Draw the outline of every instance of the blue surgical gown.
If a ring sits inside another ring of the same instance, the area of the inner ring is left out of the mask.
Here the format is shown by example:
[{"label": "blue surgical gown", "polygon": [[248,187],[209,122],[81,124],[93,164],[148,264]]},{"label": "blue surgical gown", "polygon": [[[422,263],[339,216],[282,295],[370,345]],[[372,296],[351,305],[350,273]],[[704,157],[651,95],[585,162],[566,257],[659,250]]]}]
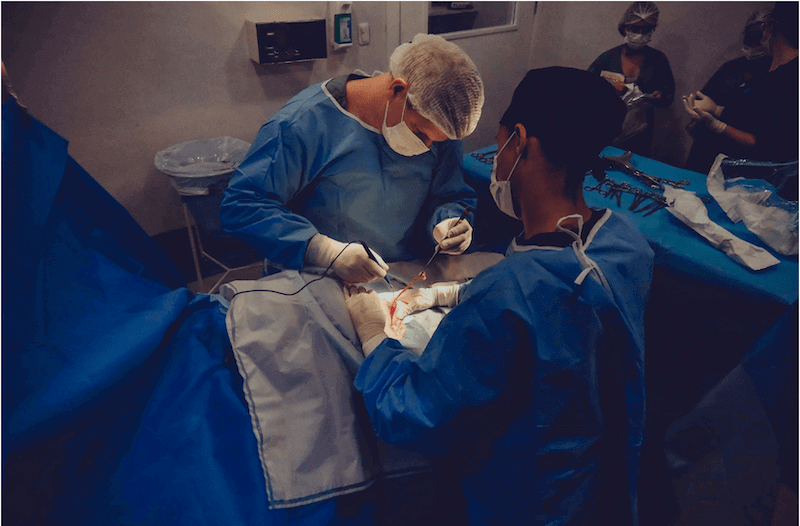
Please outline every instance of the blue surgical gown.
[{"label": "blue surgical gown", "polygon": [[592,273],[579,284],[575,282],[584,269],[572,247],[535,246],[515,253],[478,275],[461,293],[459,304],[443,320],[420,357],[407,353],[395,339],[385,339],[361,365],[354,384],[362,394],[376,433],[385,440],[450,462],[458,468],[471,522],[478,524],[635,524],[638,465],[644,425],[643,316],[652,274],[653,253],[641,233],[624,217],[607,210],[586,236],[585,254],[599,266],[608,284],[608,289]]},{"label": "blue surgical gown", "polygon": [[389,147],[379,130],[362,122],[339,105],[322,83],[309,87],[294,97],[261,128],[250,150],[232,178],[222,203],[221,220],[226,231],[248,242],[265,258],[286,268],[302,269],[308,241],[318,232],[341,242],[363,240],[387,261],[404,260],[427,256],[435,245],[431,232],[441,220],[459,216],[466,206],[476,207],[475,191],[465,183],[462,170],[462,146],[460,141],[435,142],[427,153],[410,157],[401,156]]}]

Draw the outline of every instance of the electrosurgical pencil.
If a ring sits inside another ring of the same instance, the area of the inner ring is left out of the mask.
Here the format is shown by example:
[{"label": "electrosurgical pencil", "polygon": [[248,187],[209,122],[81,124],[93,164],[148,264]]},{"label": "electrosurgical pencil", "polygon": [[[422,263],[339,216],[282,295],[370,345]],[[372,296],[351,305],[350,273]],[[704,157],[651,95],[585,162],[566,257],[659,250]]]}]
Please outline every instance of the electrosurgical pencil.
[{"label": "electrosurgical pencil", "polygon": [[[370,259],[380,266],[375,256],[368,246],[365,241],[359,241],[367,253]],[[394,290],[390,279],[387,272],[384,277],[385,280],[391,289]]]}]

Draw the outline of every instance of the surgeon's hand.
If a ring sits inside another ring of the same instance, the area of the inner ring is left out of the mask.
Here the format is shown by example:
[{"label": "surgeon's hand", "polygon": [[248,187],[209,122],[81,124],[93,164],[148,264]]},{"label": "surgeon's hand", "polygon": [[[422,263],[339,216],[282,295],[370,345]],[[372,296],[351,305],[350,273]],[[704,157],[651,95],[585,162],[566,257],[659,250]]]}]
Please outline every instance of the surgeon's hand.
[{"label": "surgeon's hand", "polygon": [[362,345],[362,351],[366,357],[387,337],[386,331],[390,329],[389,324],[390,317],[387,303],[380,298],[374,291],[366,291],[363,287],[345,286],[344,290],[345,302],[352,321]]},{"label": "surgeon's hand", "polygon": [[703,109],[696,104],[696,100],[693,95],[683,97],[683,102],[685,110],[686,110],[693,122],[702,124],[711,130],[717,133],[721,133],[727,128],[727,124],[719,120],[710,112]]},{"label": "surgeon's hand", "polygon": [[690,94],[687,98],[688,102],[692,105],[693,109],[698,110],[712,114],[715,118],[720,116],[724,107],[716,104],[712,99],[701,92],[697,90],[694,94]]},{"label": "surgeon's hand", "polygon": [[410,289],[404,292],[386,293],[379,294],[380,296],[390,302],[399,295],[395,317],[401,319],[412,314],[438,306],[445,307],[455,307],[458,303],[458,297],[459,291],[462,285],[458,284],[442,284],[426,288]]},{"label": "surgeon's hand", "polygon": [[441,246],[441,252],[445,254],[452,255],[462,254],[470,245],[472,241],[473,230],[466,218],[457,224],[459,218],[449,218],[438,223],[433,231],[433,236],[438,245]]},{"label": "surgeon's hand", "polygon": [[373,261],[360,243],[353,243],[347,244],[339,242],[321,234],[316,234],[309,242],[305,257],[305,265],[326,268],[333,262],[332,269],[337,276],[347,283],[366,283],[384,277],[389,268],[378,253],[370,249],[377,262]]}]

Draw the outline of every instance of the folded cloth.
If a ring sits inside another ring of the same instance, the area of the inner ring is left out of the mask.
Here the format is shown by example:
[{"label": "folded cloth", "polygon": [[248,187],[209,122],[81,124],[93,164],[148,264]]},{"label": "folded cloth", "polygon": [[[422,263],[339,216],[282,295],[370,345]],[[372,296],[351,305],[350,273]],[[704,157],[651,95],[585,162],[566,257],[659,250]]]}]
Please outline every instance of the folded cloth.
[{"label": "folded cloth", "polygon": [[755,271],[762,270],[777,264],[781,261],[774,257],[769,251],[740,239],[716,223],[710,220],[705,206],[699,198],[692,192],[667,186],[664,191],[664,196],[667,200],[669,212],[735,261]]},{"label": "folded cloth", "polygon": [[[345,305],[340,282],[325,277],[293,295],[280,295],[270,290],[289,294],[299,290],[317,275],[302,276],[296,271],[285,271],[256,281],[236,281],[223,286],[220,293],[229,303],[226,324],[239,370],[244,380],[244,389],[266,482],[266,487],[271,509],[293,507],[361,490],[379,478],[417,473],[430,469],[428,461],[416,453],[400,450],[382,442],[375,435],[353,385],[356,371],[363,358],[359,342]],[[405,331],[423,350],[429,336],[421,328]]]}]

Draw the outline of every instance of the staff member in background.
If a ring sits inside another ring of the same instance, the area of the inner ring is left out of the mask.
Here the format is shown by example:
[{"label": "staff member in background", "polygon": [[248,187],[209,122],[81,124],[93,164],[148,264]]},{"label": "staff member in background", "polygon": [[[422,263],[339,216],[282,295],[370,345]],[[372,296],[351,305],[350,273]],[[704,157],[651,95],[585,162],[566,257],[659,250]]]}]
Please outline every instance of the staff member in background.
[{"label": "staff member in background", "polygon": [[763,7],[751,14],[746,23],[742,36],[742,56],[724,63],[712,76],[700,91],[714,100],[720,105],[725,106],[743,90],[745,83],[749,82],[752,78],[768,71],[772,62],[767,42],[763,41],[763,24],[768,21],[772,6],[768,4],[768,7]]},{"label": "staff member in background", "polygon": [[[798,160],[798,2],[776,2],[767,19],[760,24],[761,42],[768,47],[772,60],[768,72],[755,77],[724,107],[702,93],[698,92],[684,97],[684,107],[692,120],[714,132],[714,136],[705,146],[704,151],[693,157],[691,169],[707,174],[717,155],[723,153],[733,158],[743,158],[759,161],[783,162]],[[784,188],[783,197],[797,201],[796,178],[794,184]]]},{"label": "staff member in background", "polygon": [[[742,56],[724,63],[714,74],[700,91],[701,95],[709,98],[722,107],[727,106],[744,92],[753,77],[767,72],[772,64],[772,58],[769,54],[767,42],[763,42],[763,25],[768,19],[772,5],[755,11],[748,19],[743,34]],[[717,154],[718,135],[705,126],[697,126],[699,119],[692,119],[688,128],[694,139],[685,164],[687,169],[707,174]]]},{"label": "staff member in background", "polygon": [[628,7],[618,25],[618,31],[625,39],[624,43],[603,53],[589,66],[588,71],[602,76],[612,83],[618,93],[629,106],[622,132],[614,142],[614,146],[645,156],[650,156],[654,133],[654,107],[665,108],[672,104],[675,91],[675,83],[667,57],[663,53],[648,46],[658,22],[659,10],[653,2],[635,2]]},{"label": "staff member in background", "polygon": [[[586,170],[601,171],[599,153],[619,132],[626,108],[608,82],[584,70],[555,67],[530,71],[517,88],[497,132],[498,151],[492,177],[493,195],[502,212],[522,219],[524,231],[512,244],[508,257],[483,272],[450,297],[457,304],[443,320],[420,357],[407,352],[398,341],[386,337],[388,306],[376,293],[353,287],[345,288],[346,303],[366,356],[355,379],[377,434],[386,441],[431,455],[441,455],[459,469],[471,521],[475,524],[635,524],[638,465],[644,425],[643,316],[651,281],[653,253],[642,233],[621,214],[588,208],[582,195]],[[571,104],[553,105],[566,96]]]},{"label": "staff member in background", "polygon": [[[332,269],[344,282],[361,283],[384,277],[388,268],[382,258],[391,261],[427,256],[468,206],[476,207],[474,191],[463,181],[461,140],[476,128],[484,100],[483,84],[475,65],[459,47],[435,35],[417,35],[412,42],[398,46],[390,58],[390,72],[371,77],[352,74],[311,86],[294,97],[261,128],[245,160],[238,167],[225,194],[221,209],[222,226],[232,235],[242,238],[278,267],[296,269],[311,266],[327,268],[333,261]],[[472,215],[455,227],[442,246],[445,254],[461,254],[471,245]],[[371,259],[361,244],[346,242],[363,240],[374,250],[375,260]]]}]

